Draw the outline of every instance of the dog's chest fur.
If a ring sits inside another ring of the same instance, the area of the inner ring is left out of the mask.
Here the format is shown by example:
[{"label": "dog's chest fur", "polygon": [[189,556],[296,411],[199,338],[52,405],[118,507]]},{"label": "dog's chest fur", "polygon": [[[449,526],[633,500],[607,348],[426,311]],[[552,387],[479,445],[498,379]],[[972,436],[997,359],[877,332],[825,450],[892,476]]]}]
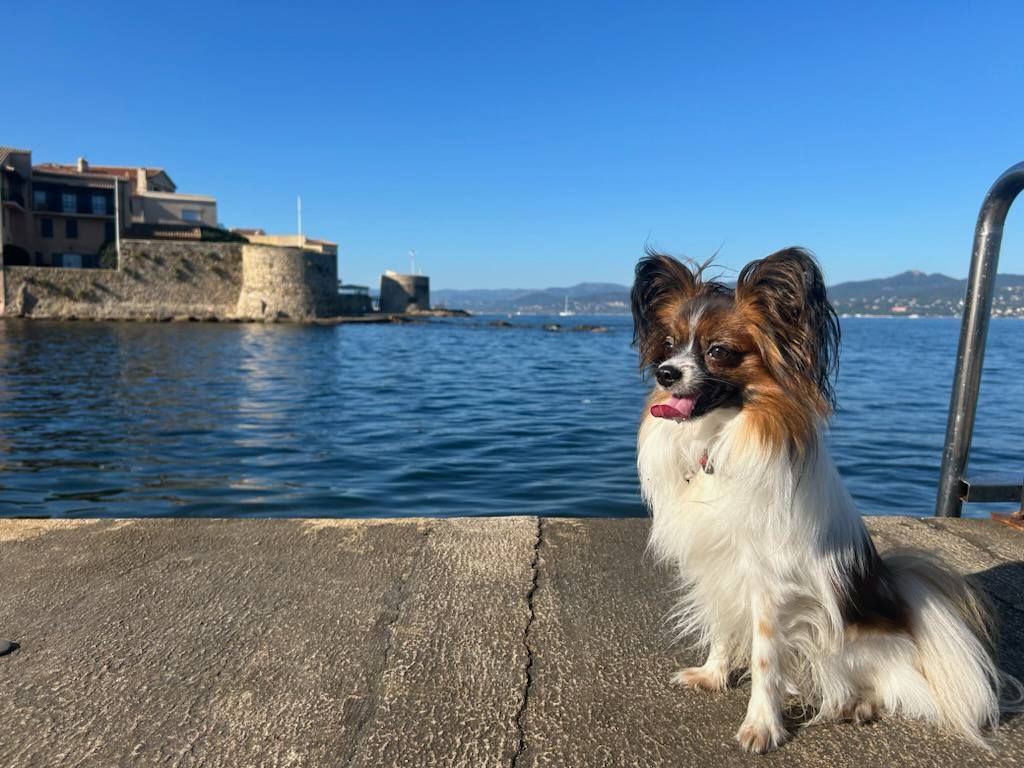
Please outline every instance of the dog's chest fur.
[{"label": "dog's chest fur", "polygon": [[[660,558],[677,566],[686,593],[678,615],[681,630],[702,635],[708,627],[718,627],[737,650],[750,633],[756,601],[766,599],[793,604],[816,604],[825,613],[815,618],[833,626],[838,615],[833,586],[836,559],[823,557],[824,552],[854,557],[857,540],[863,537],[862,525],[823,447],[800,478],[795,478],[789,461],[772,461],[759,454],[746,431],[741,411],[722,410],[691,423],[645,417],[638,438],[638,468],[643,494],[652,511],[651,548]],[[712,472],[700,466],[706,452]]]}]

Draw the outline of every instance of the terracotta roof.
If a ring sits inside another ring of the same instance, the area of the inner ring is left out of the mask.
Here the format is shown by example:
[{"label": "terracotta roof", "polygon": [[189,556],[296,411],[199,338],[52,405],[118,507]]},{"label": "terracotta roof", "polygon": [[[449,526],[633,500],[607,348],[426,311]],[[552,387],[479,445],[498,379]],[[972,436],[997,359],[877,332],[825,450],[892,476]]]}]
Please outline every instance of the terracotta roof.
[{"label": "terracotta roof", "polygon": [[89,184],[102,186],[108,189],[112,188],[114,183],[111,177],[103,174],[80,173],[61,168],[42,168],[38,166],[33,166],[33,172],[39,174],[63,176],[83,181]]},{"label": "terracotta roof", "polygon": [[[138,167],[112,166],[102,166],[89,164],[84,172],[101,175],[114,176],[127,180],[132,180],[136,178]],[[77,165],[69,164],[42,163],[33,166],[34,170],[45,172],[78,173]],[[166,172],[161,168],[152,168],[144,167],[148,179]]]}]

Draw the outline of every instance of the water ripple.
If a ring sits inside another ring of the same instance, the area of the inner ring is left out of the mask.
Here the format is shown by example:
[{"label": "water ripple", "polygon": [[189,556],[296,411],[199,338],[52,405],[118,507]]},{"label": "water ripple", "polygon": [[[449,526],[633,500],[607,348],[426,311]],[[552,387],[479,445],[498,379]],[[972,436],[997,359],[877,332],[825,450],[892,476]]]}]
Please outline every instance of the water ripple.
[{"label": "water ripple", "polygon": [[[304,327],[271,325],[0,322],[0,513],[5,515],[376,516],[533,514],[612,516],[643,515],[634,468],[635,433],[647,386],[638,377],[628,318],[575,318],[610,326],[607,334],[542,331],[546,318],[531,318],[511,328],[493,328],[483,318],[405,326]],[[864,320],[843,321],[844,345],[838,392],[841,406],[829,438],[838,464],[863,512],[928,515],[933,507],[958,328],[954,320]],[[987,471],[1020,469],[1012,429],[1024,421],[1024,388],[1017,373],[1024,361],[1024,338],[1019,321],[993,321],[972,462]]]}]

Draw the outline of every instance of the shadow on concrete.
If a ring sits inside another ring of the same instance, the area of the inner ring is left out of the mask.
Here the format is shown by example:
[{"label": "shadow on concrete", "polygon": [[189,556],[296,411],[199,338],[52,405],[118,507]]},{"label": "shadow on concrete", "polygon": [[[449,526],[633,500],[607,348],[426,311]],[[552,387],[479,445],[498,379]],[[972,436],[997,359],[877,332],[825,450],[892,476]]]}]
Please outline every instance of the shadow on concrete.
[{"label": "shadow on concrete", "polygon": [[[975,574],[970,577],[975,584],[981,586],[990,599],[998,617],[998,661],[1001,670],[1019,680],[1024,680],[1024,650],[1019,642],[1024,636],[1024,612],[1020,607],[1021,590],[1024,585],[1024,561],[1004,563]],[[1022,713],[1008,713],[1003,717],[1004,722],[1019,718]]]}]

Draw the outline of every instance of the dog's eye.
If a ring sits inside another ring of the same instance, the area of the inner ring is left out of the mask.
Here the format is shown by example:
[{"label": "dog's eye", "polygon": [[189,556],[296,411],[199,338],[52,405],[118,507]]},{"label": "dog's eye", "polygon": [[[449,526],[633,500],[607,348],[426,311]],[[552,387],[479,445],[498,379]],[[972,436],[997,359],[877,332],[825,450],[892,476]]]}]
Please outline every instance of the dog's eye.
[{"label": "dog's eye", "polygon": [[674,349],[674,341],[673,337],[669,336],[664,340],[664,346],[667,351],[670,351]]},{"label": "dog's eye", "polygon": [[717,362],[722,362],[728,360],[732,355],[732,350],[722,345],[717,344],[712,346],[706,351],[706,356],[710,359]]}]

